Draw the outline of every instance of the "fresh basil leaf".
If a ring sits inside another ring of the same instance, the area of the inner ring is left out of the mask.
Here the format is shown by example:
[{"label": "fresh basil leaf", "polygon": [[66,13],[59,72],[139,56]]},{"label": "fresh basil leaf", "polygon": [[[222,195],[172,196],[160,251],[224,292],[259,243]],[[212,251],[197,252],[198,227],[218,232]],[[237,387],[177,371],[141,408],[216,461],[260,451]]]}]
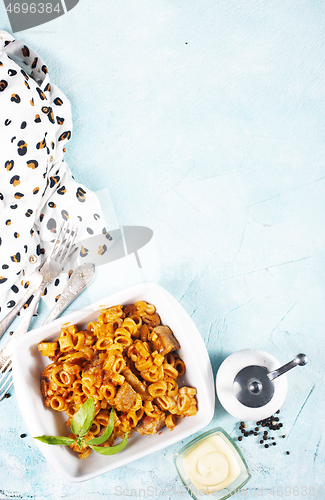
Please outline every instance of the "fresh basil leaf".
[{"label": "fresh basil leaf", "polygon": [[[122,442],[117,445],[111,447],[107,447],[97,446],[90,445],[91,449],[98,453],[102,455],[113,455],[123,450],[125,447],[127,443],[128,439],[128,434],[127,432]],[[89,443],[90,442],[86,443],[89,444]]]},{"label": "fresh basil leaf", "polygon": [[76,440],[74,439],[62,436],[57,436],[41,435],[43,436],[34,437],[34,439],[36,439],[42,442],[52,445],[68,445],[73,444]]},{"label": "fresh basil leaf", "polygon": [[77,442],[78,448],[79,446],[80,451],[82,451],[82,448],[84,440],[82,437],[78,437]]},{"label": "fresh basil leaf", "polygon": [[97,445],[101,444],[107,440],[111,435],[114,427],[114,408],[111,409],[111,410],[108,424],[104,432],[100,437],[91,439],[92,440],[86,441],[87,445]]},{"label": "fresh basil leaf", "polygon": [[74,416],[71,422],[71,430],[75,435],[84,436],[89,430],[92,424],[94,418],[95,412],[95,408],[94,399],[90,397],[85,402]]}]

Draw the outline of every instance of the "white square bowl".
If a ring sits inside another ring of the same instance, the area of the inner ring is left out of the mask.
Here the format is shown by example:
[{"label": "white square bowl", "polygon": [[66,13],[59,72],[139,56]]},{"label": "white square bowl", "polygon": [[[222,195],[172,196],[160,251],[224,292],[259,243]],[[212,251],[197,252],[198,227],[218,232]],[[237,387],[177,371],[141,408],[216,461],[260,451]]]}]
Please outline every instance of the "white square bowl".
[{"label": "white square bowl", "polygon": [[186,372],[179,380],[181,385],[194,386],[197,390],[198,410],[197,415],[181,419],[172,432],[164,426],[160,433],[152,436],[141,436],[137,432],[133,432],[125,449],[117,455],[105,457],[94,453],[82,461],[69,447],[48,445],[35,440],[36,444],[47,460],[63,478],[73,482],[79,482],[93,478],[164,448],[192,435],[209,424],[214,414],[215,398],[214,381],[209,357],[201,336],[191,319],[179,303],[162,287],[152,282],[133,286],[106,297],[102,300],[31,331],[21,338],[17,345],[13,359],[13,377],[19,407],[31,436],[48,435],[68,435],[68,428],[64,425],[67,418],[64,412],[57,412],[43,406],[43,399],[40,393],[40,374],[49,362],[48,358],[42,356],[37,347],[38,343],[44,339],[51,341],[60,335],[62,323],[77,324],[80,329],[86,329],[89,322],[97,319],[100,309],[120,304],[125,305],[141,300],[154,304],[163,324],[171,328],[179,342],[181,347],[179,353],[186,365]]}]

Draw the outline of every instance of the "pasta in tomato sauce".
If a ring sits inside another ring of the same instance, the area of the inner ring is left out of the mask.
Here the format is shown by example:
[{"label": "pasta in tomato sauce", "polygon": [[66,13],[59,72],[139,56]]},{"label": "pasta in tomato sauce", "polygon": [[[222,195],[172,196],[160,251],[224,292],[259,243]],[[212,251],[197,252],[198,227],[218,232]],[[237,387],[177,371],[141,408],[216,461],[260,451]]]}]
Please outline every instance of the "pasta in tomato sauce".
[{"label": "pasta in tomato sauce", "polygon": [[[70,426],[72,418],[88,398],[93,397],[95,404],[95,417],[91,428],[85,437],[85,441],[101,435],[107,425],[111,408],[115,407],[115,416],[113,434],[102,446],[112,446],[117,437],[124,438],[125,434],[135,431],[142,435],[156,433],[165,425],[172,431],[180,418],[197,414],[196,388],[190,387],[178,387],[177,379],[186,372],[186,365],[177,352],[180,346],[171,329],[167,326],[163,326],[155,306],[144,301],[139,301],[134,304],[124,306],[120,305],[101,310],[97,320],[89,323],[87,329],[79,331],[76,325],[62,325],[60,336],[52,342],[42,341],[38,346],[39,351],[52,361],[41,374],[41,391],[44,398],[44,405],[67,414],[68,419],[66,425]],[[76,444],[70,445],[82,459],[90,455],[91,449],[85,443],[81,451]]]}]

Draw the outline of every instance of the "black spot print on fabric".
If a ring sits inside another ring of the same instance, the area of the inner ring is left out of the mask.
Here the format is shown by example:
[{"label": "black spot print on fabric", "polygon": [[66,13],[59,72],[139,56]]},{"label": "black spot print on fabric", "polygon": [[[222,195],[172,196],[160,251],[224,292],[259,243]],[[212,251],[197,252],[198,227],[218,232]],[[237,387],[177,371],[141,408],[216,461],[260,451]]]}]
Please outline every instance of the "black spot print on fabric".
[{"label": "black spot print on fabric", "polygon": [[0,67],[4,65],[3,64],[0,60]]},{"label": "black spot print on fabric", "polygon": [[2,276],[0,276],[0,284],[2,284],[6,282],[7,280],[8,279]]},{"label": "black spot print on fabric", "polygon": [[69,219],[69,214],[66,210],[62,210],[61,213],[62,218],[66,221]]},{"label": "black spot print on fabric", "polygon": [[14,198],[16,199],[20,199],[25,196],[24,195],[24,194],[19,192],[17,192],[14,194]]},{"label": "black spot print on fabric", "polygon": [[4,45],[5,47],[11,43],[11,41],[10,40],[6,40],[4,43]]},{"label": "black spot print on fabric", "polygon": [[18,205],[16,204],[12,205],[10,205],[10,208],[14,210],[18,208]]},{"label": "black spot print on fabric", "polygon": [[56,204],[53,202],[49,202],[48,205],[50,208],[56,208]]},{"label": "black spot print on fabric", "polygon": [[31,236],[33,236],[34,232],[34,231],[32,228],[30,231]]},{"label": "black spot print on fabric", "polygon": [[26,121],[23,121],[21,124],[21,128],[20,126],[21,129],[25,129],[27,125]]},{"label": "black spot print on fabric", "polygon": [[11,99],[9,99],[13,102],[17,103],[17,104],[21,102],[21,99],[19,95],[15,93],[11,95]]},{"label": "black spot print on fabric", "polygon": [[44,138],[41,142],[37,143],[36,148],[39,149],[44,149],[46,146],[46,142]]},{"label": "black spot print on fabric", "polygon": [[29,252],[28,251],[28,247],[29,246],[25,245],[24,246],[25,253]]},{"label": "black spot print on fabric", "polygon": [[11,76],[11,77],[16,75],[17,73],[17,71],[12,69],[9,69],[8,71],[8,75]]},{"label": "black spot print on fabric", "polygon": [[44,65],[42,66],[42,70],[46,75],[48,73],[48,69],[47,69],[46,65]]},{"label": "black spot print on fabric", "polygon": [[2,269],[7,269],[10,267],[6,264],[3,264],[2,267]]},{"label": "black spot print on fabric", "polygon": [[55,145],[53,141],[51,141],[51,145],[52,151],[55,147]]},{"label": "black spot print on fabric", "polygon": [[7,160],[5,163],[5,167],[7,171],[11,171],[14,166],[14,160]]},{"label": "black spot print on fabric", "polygon": [[30,160],[26,162],[28,167],[34,169],[36,169],[38,166],[38,162],[35,160]]},{"label": "black spot print on fabric", "polygon": [[100,215],[98,214],[94,214],[93,216],[96,221],[100,218]]},{"label": "black spot print on fabric", "polygon": [[26,79],[28,80],[29,78],[28,74],[22,69],[21,68],[21,72]]},{"label": "black spot print on fabric", "polygon": [[46,148],[48,156],[50,154],[50,150],[47,146]]},{"label": "black spot print on fabric", "polygon": [[40,244],[38,244],[36,248],[36,253],[39,257],[40,255],[45,253],[45,250],[41,248]]},{"label": "black spot print on fabric", "polygon": [[35,117],[34,121],[36,122],[34,123],[40,123],[41,121],[40,115],[38,113]]},{"label": "black spot print on fabric", "polygon": [[19,292],[19,288],[15,285],[14,284],[11,288],[11,289],[14,293],[18,293]]},{"label": "black spot print on fabric", "polygon": [[57,302],[59,300],[60,296],[61,295],[57,295],[55,298],[55,302]]},{"label": "black spot print on fabric", "polygon": [[30,102],[31,105],[34,106],[34,99],[32,98]]},{"label": "black spot print on fabric", "polygon": [[39,57],[35,57],[31,66],[34,70],[35,69],[37,64],[38,58]]},{"label": "black spot print on fabric", "polygon": [[13,176],[10,180],[10,184],[11,184],[15,187],[20,184],[20,177],[17,175]]},{"label": "black spot print on fabric", "polygon": [[19,263],[21,259],[21,256],[19,252],[16,253],[16,254],[10,257],[12,261],[12,262]]},{"label": "black spot print on fabric", "polygon": [[5,198],[4,197],[2,193],[0,193],[0,199],[1,201]]},{"label": "black spot print on fabric", "polygon": [[51,88],[50,82],[49,84],[48,82],[44,89],[45,92],[50,92]]},{"label": "black spot print on fabric", "polygon": [[40,222],[42,222],[44,217],[44,214],[42,213],[39,218]]},{"label": "black spot print on fabric", "polygon": [[47,223],[47,227],[52,233],[56,233],[56,223],[55,219],[51,218],[50,218]]},{"label": "black spot print on fabric", "polygon": [[86,229],[88,233],[92,235],[94,232],[91,228],[87,227]]},{"label": "black spot print on fabric", "polygon": [[29,286],[30,282],[28,281],[27,280],[24,284],[24,288],[27,289]]},{"label": "black spot print on fabric", "polygon": [[87,249],[83,246],[82,245],[80,252],[80,256],[82,257],[86,257],[88,254],[89,250]]},{"label": "black spot print on fabric", "polygon": [[7,126],[11,124],[11,120],[7,119],[5,121],[5,126]]},{"label": "black spot print on fabric", "polygon": [[40,189],[41,188],[37,187],[33,189],[33,193],[34,195],[38,193]]},{"label": "black spot print on fabric", "polygon": [[13,143],[16,138],[16,136],[13,136],[11,139],[11,143]]},{"label": "black spot print on fabric", "polygon": [[30,87],[26,79],[24,82],[24,83],[28,90],[29,88],[30,90]]},{"label": "black spot print on fabric", "polygon": [[56,118],[57,122],[59,125],[63,125],[63,124],[65,120],[65,119],[58,116]]},{"label": "black spot print on fabric", "polygon": [[107,246],[105,245],[101,246],[99,246],[98,254],[101,255],[103,255],[107,250]]},{"label": "black spot print on fabric", "polygon": [[57,278],[54,283],[55,286],[58,286],[60,282],[59,278]]},{"label": "black spot print on fabric", "polygon": [[33,214],[33,210],[32,209],[28,209],[26,213],[25,214],[26,217],[29,217]]},{"label": "black spot print on fabric", "polygon": [[66,188],[67,187],[63,186],[61,187],[57,190],[57,194],[62,195],[64,195],[66,192]]},{"label": "black spot print on fabric", "polygon": [[108,232],[105,226],[102,231],[102,232],[109,241],[112,241],[113,238],[112,237]]},{"label": "black spot print on fabric", "polygon": [[63,132],[59,137],[58,140],[59,142],[65,140],[69,140],[71,137],[71,131],[67,131]]},{"label": "black spot print on fabric", "polygon": [[18,238],[20,236],[18,232],[15,232],[14,235],[15,238]]},{"label": "black spot print on fabric", "polygon": [[1,80],[0,83],[0,92],[2,92],[7,88],[8,84],[9,83],[5,80]]},{"label": "black spot print on fabric", "polygon": [[29,306],[34,296],[33,294],[26,302],[23,307],[25,309],[27,309]]},{"label": "black spot print on fabric", "polygon": [[46,287],[43,292],[42,296],[46,296],[47,294],[47,287]]},{"label": "black spot print on fabric", "polygon": [[24,156],[27,152],[27,143],[24,141],[22,140],[17,143],[18,147],[18,153],[20,156]]},{"label": "black spot print on fabric", "polygon": [[50,179],[50,188],[52,188],[60,181],[60,177],[58,176],[51,176]]},{"label": "black spot print on fabric", "polygon": [[82,217],[81,216],[77,216],[78,220],[81,222],[82,221]]},{"label": "black spot print on fabric", "polygon": [[8,220],[7,219],[5,223],[7,226],[11,225],[11,220],[9,219]]},{"label": "black spot print on fabric", "polygon": [[42,90],[38,87],[36,87],[36,91],[37,91],[39,96],[41,100],[46,100],[46,97]]},{"label": "black spot print on fabric", "polygon": [[52,108],[50,106],[50,111],[47,115],[50,122],[53,124],[55,123],[55,120]]},{"label": "black spot print on fabric", "polygon": [[29,49],[25,44],[22,49],[21,48],[24,57],[29,57],[30,53]]},{"label": "black spot print on fabric", "polygon": [[82,203],[86,201],[86,192],[83,188],[79,187],[78,188],[76,194],[76,196],[78,200],[78,201],[82,202]]},{"label": "black spot print on fabric", "polygon": [[7,303],[7,307],[10,308],[14,307],[16,303],[14,302],[16,301],[12,300]]},{"label": "black spot print on fabric", "polygon": [[63,104],[62,98],[61,100],[58,96],[57,98],[55,98],[53,102],[54,102],[54,104],[58,106],[62,106]]}]

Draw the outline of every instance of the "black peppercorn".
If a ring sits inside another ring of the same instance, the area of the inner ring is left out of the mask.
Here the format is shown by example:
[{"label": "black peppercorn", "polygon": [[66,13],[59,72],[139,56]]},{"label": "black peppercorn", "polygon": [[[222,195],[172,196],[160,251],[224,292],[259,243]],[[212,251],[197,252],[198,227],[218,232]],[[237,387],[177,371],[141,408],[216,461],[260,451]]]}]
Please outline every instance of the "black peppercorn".
[{"label": "black peppercorn", "polygon": [[260,440],[260,444],[263,444],[265,442],[262,440]]},{"label": "black peppercorn", "polygon": [[251,430],[249,432],[250,435],[254,433],[253,432],[255,431]]},{"label": "black peppercorn", "polygon": [[11,395],[8,393],[6,393],[5,396],[5,398],[10,398]]},{"label": "black peppercorn", "polygon": [[241,441],[242,440],[242,436],[239,436],[238,439],[238,441]]},{"label": "black peppercorn", "polygon": [[244,432],[244,436],[246,437],[250,434],[248,432]]},{"label": "black peppercorn", "polygon": [[286,455],[289,455],[291,453],[288,451],[286,451]]},{"label": "black peppercorn", "polygon": [[254,436],[257,436],[259,434],[256,432],[254,432]]},{"label": "black peppercorn", "polygon": [[264,447],[267,448],[270,446],[267,444],[265,444]]},{"label": "black peppercorn", "polygon": [[276,444],[275,440],[272,444],[274,447]]},{"label": "black peppercorn", "polygon": [[24,433],[20,435],[20,438],[25,438],[27,435]]}]

